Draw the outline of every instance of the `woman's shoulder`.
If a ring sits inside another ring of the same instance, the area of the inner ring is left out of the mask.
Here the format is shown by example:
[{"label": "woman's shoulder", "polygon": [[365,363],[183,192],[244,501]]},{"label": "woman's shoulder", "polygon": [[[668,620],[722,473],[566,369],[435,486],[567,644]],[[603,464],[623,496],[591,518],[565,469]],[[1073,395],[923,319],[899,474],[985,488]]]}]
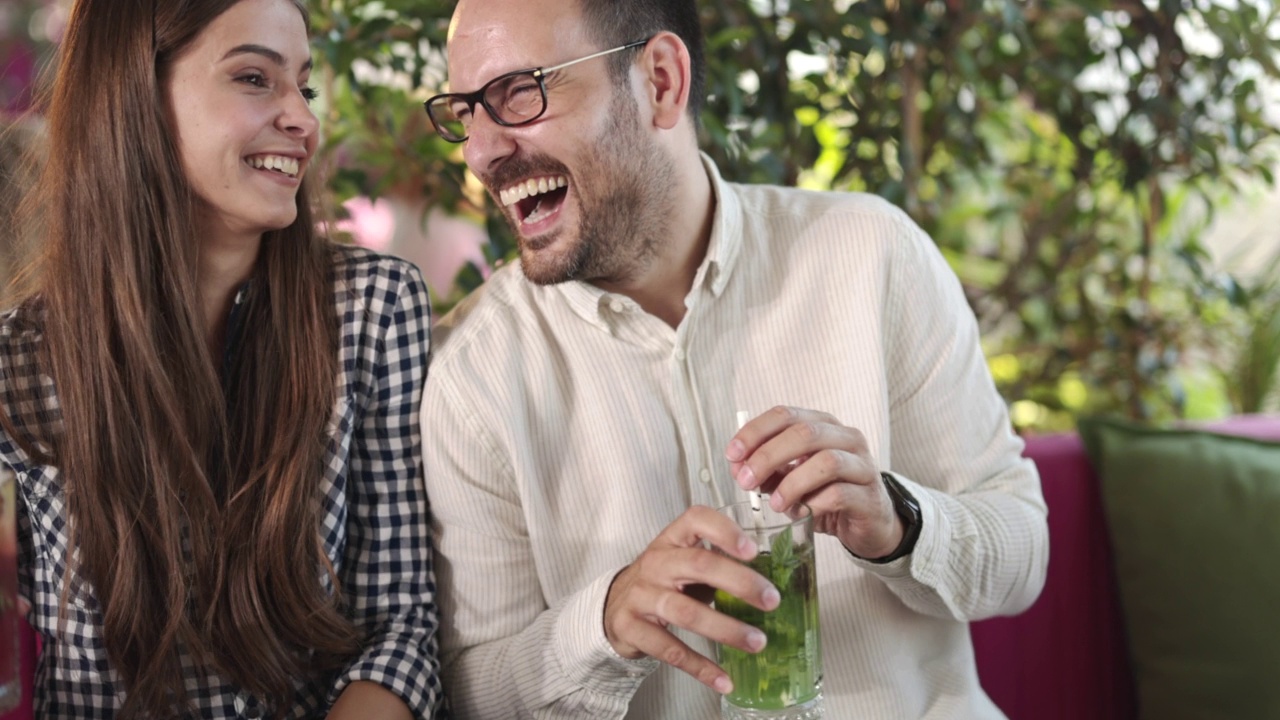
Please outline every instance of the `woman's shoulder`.
[{"label": "woman's shoulder", "polygon": [[381,253],[361,246],[337,243],[332,243],[336,280],[348,287],[359,287],[371,285],[405,284],[418,285],[425,291],[425,285],[420,270],[413,263],[398,257]]},{"label": "woman's shoulder", "polygon": [[358,246],[334,243],[333,247],[335,288],[335,297],[340,307],[347,310],[361,309],[363,315],[407,314],[417,316],[429,317],[430,296],[420,270],[412,262]]},{"label": "woman's shoulder", "polygon": [[0,408],[8,417],[10,423],[0,423],[0,460],[16,468],[27,462],[26,454],[11,435],[11,430],[30,439],[48,437],[51,433],[50,422],[56,422],[55,416],[48,413],[58,407],[52,384],[44,370],[43,343],[44,307],[37,301],[29,301],[21,305],[0,312]]},{"label": "woman's shoulder", "polygon": [[17,372],[27,367],[35,368],[43,341],[44,311],[43,306],[37,301],[29,301],[23,304],[0,312],[0,365],[4,365],[4,372],[0,374],[0,381],[13,376]]}]

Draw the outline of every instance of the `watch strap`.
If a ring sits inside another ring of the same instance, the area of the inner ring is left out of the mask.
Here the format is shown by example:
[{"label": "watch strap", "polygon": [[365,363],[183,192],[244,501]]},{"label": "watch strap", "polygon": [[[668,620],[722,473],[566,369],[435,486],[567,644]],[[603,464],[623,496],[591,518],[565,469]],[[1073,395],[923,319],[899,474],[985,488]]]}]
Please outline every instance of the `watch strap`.
[{"label": "watch strap", "polygon": [[887,556],[865,560],[877,564],[887,564],[912,553],[919,538],[922,524],[922,515],[919,503],[890,473],[881,472],[881,478],[891,499],[896,513],[904,525],[904,534],[897,548]]}]

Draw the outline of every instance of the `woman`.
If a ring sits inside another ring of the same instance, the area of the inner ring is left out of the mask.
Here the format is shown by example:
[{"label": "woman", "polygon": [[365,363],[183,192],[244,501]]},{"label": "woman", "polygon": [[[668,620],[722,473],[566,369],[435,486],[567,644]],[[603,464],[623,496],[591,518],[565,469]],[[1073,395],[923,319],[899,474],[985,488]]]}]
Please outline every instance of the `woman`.
[{"label": "woman", "polygon": [[41,251],[17,280],[15,308],[0,321],[0,399],[5,409],[0,458],[17,471],[27,513],[20,521],[20,585],[45,642],[38,671],[36,707],[40,717],[428,717],[439,703],[435,605],[416,416],[428,348],[428,297],[416,267],[397,260],[330,244],[314,234],[305,179],[317,145],[304,8],[298,0],[77,0],[47,111],[46,165],[26,208]]}]

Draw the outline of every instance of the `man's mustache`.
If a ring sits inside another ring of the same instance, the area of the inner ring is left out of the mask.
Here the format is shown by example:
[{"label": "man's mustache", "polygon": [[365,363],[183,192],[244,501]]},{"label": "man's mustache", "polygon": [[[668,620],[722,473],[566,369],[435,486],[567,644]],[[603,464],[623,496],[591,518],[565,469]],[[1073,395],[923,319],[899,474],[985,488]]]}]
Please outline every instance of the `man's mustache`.
[{"label": "man's mustache", "polygon": [[557,174],[568,176],[569,172],[567,166],[547,156],[535,156],[512,159],[507,161],[491,172],[480,175],[482,181],[493,195],[497,195],[499,191],[530,177]]}]

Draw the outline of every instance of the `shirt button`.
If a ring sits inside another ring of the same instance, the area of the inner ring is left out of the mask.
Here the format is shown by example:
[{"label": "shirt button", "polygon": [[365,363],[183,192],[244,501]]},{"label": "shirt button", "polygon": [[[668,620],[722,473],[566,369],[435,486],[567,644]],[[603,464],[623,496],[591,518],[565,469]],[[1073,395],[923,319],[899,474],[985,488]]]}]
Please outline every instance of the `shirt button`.
[{"label": "shirt button", "polygon": [[615,313],[620,313],[624,312],[625,308],[624,303],[619,299],[614,298],[610,303],[610,309]]},{"label": "shirt button", "polygon": [[701,481],[705,483],[710,483],[711,479],[711,472],[706,468],[702,468],[699,474]]},{"label": "shirt button", "polygon": [[676,347],[673,353],[674,356],[677,361],[684,361],[687,356],[684,348]]}]

